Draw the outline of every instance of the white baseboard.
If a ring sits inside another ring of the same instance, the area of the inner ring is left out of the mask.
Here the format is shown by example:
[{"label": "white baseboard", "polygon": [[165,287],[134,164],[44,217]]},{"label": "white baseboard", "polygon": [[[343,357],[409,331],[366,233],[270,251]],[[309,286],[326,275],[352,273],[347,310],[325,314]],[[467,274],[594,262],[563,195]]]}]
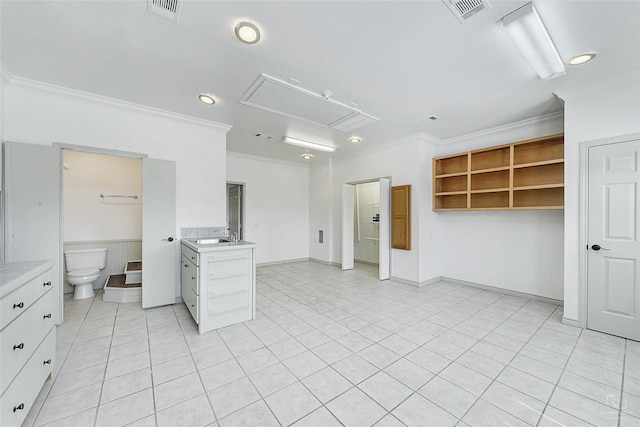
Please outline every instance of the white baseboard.
[{"label": "white baseboard", "polygon": [[430,285],[437,282],[441,281],[443,279],[440,277],[438,277],[424,281],[420,282],[414,281],[391,276],[390,280],[400,283],[404,284],[421,288],[422,287]]},{"label": "white baseboard", "polygon": [[277,265],[292,263],[308,261],[311,259],[307,258],[301,258],[299,259],[295,259],[276,261],[272,262],[258,263],[257,262],[256,267],[270,266]]},{"label": "white baseboard", "polygon": [[543,302],[550,304],[556,305],[563,306],[563,301],[546,297],[515,291],[497,287],[486,285],[445,277],[441,277],[440,280],[454,284],[462,285],[476,288],[509,295]]},{"label": "white baseboard", "polygon": [[572,319],[569,319],[563,316],[561,322],[566,325],[567,325],[580,328],[584,328],[580,321]]}]

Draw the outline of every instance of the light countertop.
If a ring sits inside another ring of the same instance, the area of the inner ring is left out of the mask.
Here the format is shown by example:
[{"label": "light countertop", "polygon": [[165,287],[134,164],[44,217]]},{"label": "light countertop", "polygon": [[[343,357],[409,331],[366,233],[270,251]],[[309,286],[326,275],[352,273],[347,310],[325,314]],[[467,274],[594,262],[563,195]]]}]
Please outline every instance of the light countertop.
[{"label": "light countertop", "polygon": [[53,265],[52,261],[45,261],[42,260],[38,261],[10,262],[4,263],[0,263],[0,298],[12,292],[21,285],[30,280],[36,277],[52,267]]},{"label": "light countertop", "polygon": [[253,248],[257,246],[255,243],[242,240],[235,242],[224,242],[208,244],[198,244],[188,239],[182,239],[181,242],[186,246],[198,252],[202,252],[217,251],[238,249]]}]

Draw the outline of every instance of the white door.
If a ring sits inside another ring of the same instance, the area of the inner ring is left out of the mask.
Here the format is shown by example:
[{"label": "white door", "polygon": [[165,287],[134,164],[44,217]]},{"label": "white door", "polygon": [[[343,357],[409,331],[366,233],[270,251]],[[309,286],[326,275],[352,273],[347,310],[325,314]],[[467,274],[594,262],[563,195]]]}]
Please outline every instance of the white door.
[{"label": "white door", "polygon": [[349,184],[343,184],[342,199],[342,264],[342,270],[354,269],[354,216],[355,212],[354,207],[354,186]]},{"label": "white door", "polygon": [[178,261],[176,255],[178,241],[175,237],[176,226],[175,219],[176,198],[175,165],[174,161],[143,158],[142,166],[143,208],[142,255],[142,307],[147,308],[176,303],[176,265]]},{"label": "white door", "polygon": [[380,201],[379,239],[379,280],[386,280],[390,278],[390,194],[390,180],[382,177],[379,181]]},{"label": "white door", "polygon": [[588,155],[589,179],[588,183],[587,292],[587,328],[596,330],[640,341],[640,246],[638,231],[640,208],[639,188],[640,182],[639,164],[640,160],[640,140],[590,147]]},{"label": "white door", "polygon": [[55,319],[57,324],[62,323],[62,309],[60,215],[60,167],[59,150],[51,146],[6,142],[4,157],[4,205],[5,209],[4,246],[5,262],[18,261],[53,260],[53,292],[59,294],[59,309]]},{"label": "white door", "polygon": [[228,222],[229,234],[237,233],[239,240],[244,238],[242,230],[242,185],[236,184],[227,184],[227,192]]}]

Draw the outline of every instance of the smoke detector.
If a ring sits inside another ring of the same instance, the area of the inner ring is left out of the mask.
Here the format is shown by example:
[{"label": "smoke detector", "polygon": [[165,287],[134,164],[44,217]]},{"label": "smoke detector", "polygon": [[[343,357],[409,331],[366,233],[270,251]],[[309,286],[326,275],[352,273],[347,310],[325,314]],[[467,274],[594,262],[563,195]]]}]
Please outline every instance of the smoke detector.
[{"label": "smoke detector", "polygon": [[443,2],[449,9],[460,23],[464,23],[469,18],[482,10],[491,8],[488,0],[442,0]]},{"label": "smoke detector", "polygon": [[182,0],[147,0],[147,11],[154,14],[171,21],[177,23],[179,13]]}]

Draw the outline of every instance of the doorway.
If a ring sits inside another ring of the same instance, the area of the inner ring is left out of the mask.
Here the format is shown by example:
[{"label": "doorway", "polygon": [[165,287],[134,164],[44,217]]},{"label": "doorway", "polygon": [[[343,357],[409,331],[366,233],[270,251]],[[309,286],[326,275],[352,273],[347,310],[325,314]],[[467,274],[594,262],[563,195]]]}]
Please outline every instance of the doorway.
[{"label": "doorway", "polygon": [[231,235],[235,234],[239,240],[244,240],[244,184],[240,183],[227,183],[227,208],[228,230],[229,234]]},{"label": "doorway", "polygon": [[355,269],[355,261],[362,261],[370,265],[377,265],[378,280],[386,280],[390,278],[390,181],[387,177],[372,180],[343,184],[342,225],[342,270]]},{"label": "doorway", "polygon": [[638,234],[640,219],[640,139],[589,146],[587,155],[586,252],[586,290],[587,328],[640,341],[640,242]]}]

